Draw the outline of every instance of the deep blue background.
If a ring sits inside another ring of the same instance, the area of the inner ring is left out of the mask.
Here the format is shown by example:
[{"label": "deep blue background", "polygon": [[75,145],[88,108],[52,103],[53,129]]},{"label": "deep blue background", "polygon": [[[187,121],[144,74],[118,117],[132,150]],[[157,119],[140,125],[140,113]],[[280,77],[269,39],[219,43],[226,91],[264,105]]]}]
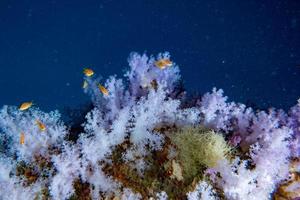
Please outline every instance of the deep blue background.
[{"label": "deep blue background", "polygon": [[169,51],[174,61],[180,66],[186,88],[191,92],[197,91],[202,94],[210,90],[214,87],[223,88],[231,100],[246,103],[253,103],[260,107],[274,106],[278,108],[287,108],[295,104],[300,94],[300,1],[296,0],[254,0],[218,0],[202,0],[198,1],[186,0],[171,0],[167,1],[159,0],[104,1],[96,0],[81,1],[77,0],[10,0],[0,0],[0,104],[18,105],[23,101],[33,100],[43,110],[61,109],[65,106],[76,106],[89,100],[81,90],[82,80],[82,67],[90,67],[105,78],[109,75],[114,74],[121,76],[127,66],[127,57],[131,51],[144,52],[151,54],[156,54],[163,51]]}]

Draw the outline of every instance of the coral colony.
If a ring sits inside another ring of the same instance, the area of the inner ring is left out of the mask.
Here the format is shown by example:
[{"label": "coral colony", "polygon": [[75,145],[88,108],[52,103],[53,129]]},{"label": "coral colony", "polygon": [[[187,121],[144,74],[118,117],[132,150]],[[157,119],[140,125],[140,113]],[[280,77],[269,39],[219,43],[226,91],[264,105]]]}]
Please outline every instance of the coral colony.
[{"label": "coral colony", "polygon": [[272,109],[257,112],[241,103],[227,102],[227,97],[223,95],[223,91],[215,89],[199,98],[188,98],[182,86],[178,66],[170,60],[170,56],[167,52],[154,57],[132,53],[129,58],[130,69],[125,75],[125,80],[110,76],[106,82],[96,79],[92,69],[84,69],[84,91],[91,96],[93,107],[86,115],[84,121],[76,132],[70,125],[64,124],[58,111],[47,113],[41,111],[29,102],[25,102],[18,109],[14,106],[4,106],[0,112],[0,199],[6,200],[49,199],[59,200],[92,199],[161,199],[201,199],[206,200],[221,199],[238,200],[297,199],[300,195],[300,103],[291,108],[289,112]]}]

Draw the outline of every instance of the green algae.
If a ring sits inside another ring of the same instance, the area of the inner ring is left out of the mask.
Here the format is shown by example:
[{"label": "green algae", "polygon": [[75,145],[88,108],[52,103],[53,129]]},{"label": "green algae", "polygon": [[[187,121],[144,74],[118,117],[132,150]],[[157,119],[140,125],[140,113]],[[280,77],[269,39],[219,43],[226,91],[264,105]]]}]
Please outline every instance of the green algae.
[{"label": "green algae", "polygon": [[179,163],[181,163],[183,170],[183,176],[186,181],[191,181],[195,177],[202,177],[204,172],[206,168],[211,168],[216,166],[219,160],[227,159],[231,151],[230,146],[226,142],[222,135],[217,133],[212,130],[201,127],[189,127],[187,128],[179,129],[178,131],[169,135],[172,142],[175,146],[177,151],[177,158]]}]

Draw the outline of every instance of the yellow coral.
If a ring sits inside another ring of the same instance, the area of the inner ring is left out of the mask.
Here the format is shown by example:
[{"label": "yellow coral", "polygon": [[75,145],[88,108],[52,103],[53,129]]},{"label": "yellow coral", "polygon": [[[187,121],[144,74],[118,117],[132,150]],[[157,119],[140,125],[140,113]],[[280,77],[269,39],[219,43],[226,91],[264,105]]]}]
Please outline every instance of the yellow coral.
[{"label": "yellow coral", "polygon": [[216,133],[212,130],[201,127],[197,127],[193,128],[184,128],[174,133],[170,134],[171,142],[176,145],[178,155],[177,156],[179,161],[183,167],[183,175],[186,180],[190,179],[200,174],[203,174],[204,169],[207,168],[215,167],[218,161],[222,159],[226,159],[227,156],[230,151],[230,148],[221,134]]}]

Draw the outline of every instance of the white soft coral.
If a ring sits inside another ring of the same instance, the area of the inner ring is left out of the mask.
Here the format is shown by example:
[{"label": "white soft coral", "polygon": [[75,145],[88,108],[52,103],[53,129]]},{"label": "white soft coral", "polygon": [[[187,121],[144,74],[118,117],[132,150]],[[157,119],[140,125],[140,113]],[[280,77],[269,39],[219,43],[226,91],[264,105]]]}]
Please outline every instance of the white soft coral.
[{"label": "white soft coral", "polygon": [[[223,189],[225,196],[230,199],[239,200],[251,199],[256,200],[270,199],[270,196],[278,183],[286,178],[288,174],[288,169],[289,165],[288,161],[290,154],[289,144],[288,139],[291,133],[289,129],[285,127],[274,130],[271,135],[273,136],[251,145],[250,156],[252,160],[246,161],[241,161],[238,157],[231,165],[227,160],[220,161],[215,170],[220,173],[221,177],[217,179],[218,186]],[[250,162],[254,163],[254,169],[250,169]]]},{"label": "white soft coral", "polygon": [[190,200],[216,200],[219,198],[216,195],[216,193],[211,185],[204,181],[200,181],[196,186],[194,191],[190,192],[187,193],[187,199]]},{"label": "white soft coral", "polygon": [[81,166],[80,157],[78,148],[72,146],[72,148],[69,144],[65,144],[64,146],[63,153],[60,154],[56,156],[53,156],[52,161],[57,171],[56,175],[52,178],[50,185],[50,193],[53,199],[57,200],[61,199],[63,200],[69,198],[75,192],[73,187],[73,183],[75,179],[79,179],[79,177]]},{"label": "white soft coral", "polygon": [[[48,151],[49,147],[61,145],[67,133],[66,128],[60,120],[60,115],[57,111],[46,113],[40,111],[36,109],[32,109],[29,111],[23,112],[18,110],[14,107],[4,106],[0,112],[0,126],[3,132],[0,134],[5,136],[1,137],[6,140],[6,154],[16,154],[19,160],[33,161],[35,155],[39,155],[46,156]],[[46,127],[45,131],[40,130],[37,124],[37,120],[41,121]],[[24,133],[25,137],[25,143],[22,145],[20,145],[20,133]]]}]

